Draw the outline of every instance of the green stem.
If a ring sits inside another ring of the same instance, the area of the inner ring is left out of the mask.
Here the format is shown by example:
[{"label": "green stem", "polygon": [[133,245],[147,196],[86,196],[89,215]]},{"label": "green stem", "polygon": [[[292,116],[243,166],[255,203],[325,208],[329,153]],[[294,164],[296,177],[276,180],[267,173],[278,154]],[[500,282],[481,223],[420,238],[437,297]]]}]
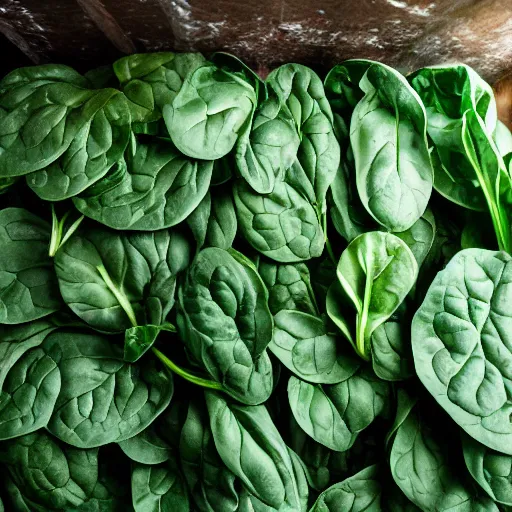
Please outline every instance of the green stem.
[{"label": "green stem", "polygon": [[336,266],[338,262],[335,256],[331,245],[327,235],[327,216],[324,212],[321,216],[322,226],[327,251],[330,258],[335,267]]},{"label": "green stem", "polygon": [[67,241],[78,228],[84,218],[83,215],[74,222],[63,236],[65,223],[70,214],[70,211],[66,212],[59,222],[53,203],[51,207],[52,211],[52,227],[49,251],[49,256],[54,257],[58,251]]},{"label": "green stem", "polygon": [[223,387],[220,383],[210,380],[202,378],[190,373],[183,369],[178,366],[173,362],[166,356],[156,348],[152,348],[153,352],[160,360],[165,366],[178,375],[184,379],[194,384],[207,388],[222,391]]},{"label": "green stem", "polygon": [[98,265],[97,269],[105,283],[109,289],[114,295],[121,306],[125,312],[133,327],[137,327],[136,317],[130,302],[123,292],[116,287],[109,275],[107,271],[103,265]]},{"label": "green stem", "polygon": [[362,358],[368,361],[369,359],[365,349],[365,336],[366,326],[368,319],[368,310],[372,292],[373,272],[366,272],[366,282],[363,303],[361,313],[358,314],[357,318],[356,337],[357,351]]}]

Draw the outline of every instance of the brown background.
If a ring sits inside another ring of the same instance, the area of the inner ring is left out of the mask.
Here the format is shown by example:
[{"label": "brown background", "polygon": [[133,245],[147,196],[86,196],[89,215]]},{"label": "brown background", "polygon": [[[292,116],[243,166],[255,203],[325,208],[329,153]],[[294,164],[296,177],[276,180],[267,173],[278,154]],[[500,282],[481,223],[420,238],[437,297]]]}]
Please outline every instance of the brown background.
[{"label": "brown background", "polygon": [[[280,63],[294,61],[308,64],[321,71],[346,58],[361,57],[381,60],[404,71],[425,65],[449,61],[462,61],[472,66],[494,85],[512,70],[512,0],[171,0],[0,0],[0,30],[1,72],[30,63],[56,62],[69,64],[81,71],[109,62],[126,53],[166,50],[231,51],[254,66],[262,75]],[[501,87],[502,115],[506,115],[510,101],[507,87]]]}]

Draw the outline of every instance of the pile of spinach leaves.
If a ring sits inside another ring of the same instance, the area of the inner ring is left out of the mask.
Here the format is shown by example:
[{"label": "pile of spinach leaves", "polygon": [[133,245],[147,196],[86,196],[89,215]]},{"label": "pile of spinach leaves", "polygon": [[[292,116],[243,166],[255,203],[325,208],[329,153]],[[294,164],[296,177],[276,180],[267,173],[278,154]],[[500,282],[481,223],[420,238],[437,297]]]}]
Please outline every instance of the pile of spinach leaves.
[{"label": "pile of spinach leaves", "polygon": [[491,512],[512,510],[512,134],[498,119],[492,88],[465,64],[424,68],[406,76],[379,62],[352,59],[334,67],[323,81],[313,70],[299,64],[283,64],[264,80],[229,54],[158,53],[129,56],[83,75],[61,64],[17,69],[0,80],[0,511],[264,512]]}]

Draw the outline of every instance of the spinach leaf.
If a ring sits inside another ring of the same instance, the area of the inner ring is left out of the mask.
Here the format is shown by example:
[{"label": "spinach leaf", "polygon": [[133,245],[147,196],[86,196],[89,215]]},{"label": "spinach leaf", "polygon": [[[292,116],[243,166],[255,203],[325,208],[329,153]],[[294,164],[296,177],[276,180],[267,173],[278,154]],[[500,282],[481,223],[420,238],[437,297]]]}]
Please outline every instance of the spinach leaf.
[{"label": "spinach leaf", "polygon": [[242,233],[247,240],[253,247],[266,256],[279,262],[290,263],[307,260],[321,255],[324,245],[324,236],[314,208],[307,200],[303,198],[296,188],[286,182],[276,183],[273,192],[267,195],[261,195],[254,193],[244,181],[238,180],[235,184],[233,190],[239,225]]},{"label": "spinach leaf", "polygon": [[368,68],[359,85],[365,94],[353,111],[350,129],[350,139],[355,162],[357,188],[363,205],[379,224],[393,231],[403,231],[409,228],[419,219],[426,209],[432,191],[433,173],[429,153],[426,134],[427,119],[425,109],[418,95],[401,75],[391,68],[382,64],[374,63]]},{"label": "spinach leaf", "polygon": [[204,405],[192,401],[188,407],[187,415],[181,431],[179,442],[179,449],[181,465],[183,469],[183,473],[192,497],[199,510],[218,512],[227,512],[240,510],[239,503],[240,499],[237,491],[238,485],[235,475],[227,468],[217,452],[210,427],[208,414]]},{"label": "spinach leaf", "polygon": [[92,449],[84,450],[71,447],[58,442],[44,430],[4,442],[0,446],[0,459],[5,466],[14,485],[19,488],[24,499],[30,507],[30,511],[69,510],[78,507],[88,500],[92,494],[98,478],[98,449]]},{"label": "spinach leaf", "polygon": [[20,176],[46,167],[62,155],[69,147],[78,133],[97,111],[103,101],[101,97],[103,93],[87,89],[88,81],[73,70],[65,66],[47,65],[13,72],[0,80],[0,110],[2,118],[0,125],[0,177]]},{"label": "spinach leaf", "polygon": [[201,251],[187,271],[185,279],[178,292],[179,300],[178,331],[185,345],[195,359],[213,378],[224,386],[226,391],[244,403],[255,404],[265,401],[272,391],[272,368],[266,349],[272,337],[273,322],[268,306],[268,292],[252,264],[246,263],[243,258],[236,258],[229,252],[216,248],[208,248]]},{"label": "spinach leaf", "polygon": [[334,133],[332,112],[320,78],[310,69],[299,64],[285,64],[269,74],[267,84],[287,106],[294,120],[300,140],[297,156],[298,161],[314,190],[316,200],[315,204],[320,212],[324,211],[326,193],[337,171],[340,160],[340,149]]},{"label": "spinach leaf", "polygon": [[211,197],[211,193],[207,191],[207,193],[191,214],[186,218],[186,222],[191,231],[196,242],[197,249],[200,250],[205,245],[208,226],[208,222],[211,212],[212,202]]},{"label": "spinach leaf", "polygon": [[302,379],[311,383],[326,384],[335,384],[345,381],[355,373],[359,367],[359,363],[351,354],[347,354],[335,336],[328,334],[324,323],[320,318],[297,311],[282,310],[274,318],[274,334],[269,347],[274,354],[289,370]]},{"label": "spinach leaf", "polygon": [[499,154],[504,157],[512,152],[512,134],[508,127],[502,121],[498,120],[496,125],[496,129],[493,138],[496,144]]},{"label": "spinach leaf", "polygon": [[410,75],[408,79],[424,103],[428,119],[428,134],[434,145],[434,185],[437,191],[456,203],[472,209],[484,210],[486,206],[485,191],[475,179],[475,173],[468,159],[462,138],[462,120],[466,111],[471,111],[482,119],[489,132],[494,132],[497,120],[496,105],[491,87],[472,69],[464,65],[438,66],[423,68]]},{"label": "spinach leaf", "polygon": [[256,94],[251,85],[236,75],[222,70],[213,65],[205,65],[195,70],[184,82],[179,92],[172,102],[164,105],[163,114],[166,125],[173,142],[182,153],[193,158],[215,160],[228,154],[234,146],[240,133],[244,132],[247,128],[256,104]]},{"label": "spinach leaf", "polygon": [[373,370],[378,377],[384,380],[397,381],[406,379],[414,375],[414,368],[412,356],[410,333],[410,323],[402,319],[387,321],[377,327],[372,334],[371,339],[371,350]]},{"label": "spinach leaf", "polygon": [[[369,360],[370,343],[371,337],[376,328],[389,318],[402,302],[413,286],[417,277],[418,267],[413,254],[407,245],[395,235],[378,231],[363,234],[353,240],[342,254],[337,267],[337,276],[344,292],[355,308],[357,313],[355,348],[358,354],[364,359]],[[334,321],[338,317],[330,313],[328,308],[328,313]]]},{"label": "spinach leaf", "polygon": [[166,323],[162,325],[151,325],[135,326],[130,328],[125,331],[124,356],[124,360],[130,362],[135,362],[147,352],[154,344],[159,334],[163,331],[176,332],[176,328],[171,324]]},{"label": "spinach leaf", "polygon": [[462,437],[462,443],[465,462],[468,469],[475,480],[488,495],[495,501],[505,505],[512,506],[512,456],[501,453],[490,449],[479,443],[463,432]]},{"label": "spinach leaf", "polygon": [[34,348],[24,353],[13,365],[9,370],[2,385],[0,393],[0,439],[7,439],[31,433],[47,425],[53,412],[61,387],[61,377],[55,361],[39,348]]},{"label": "spinach leaf", "polygon": [[349,449],[353,444],[358,434],[372,423],[376,417],[385,412],[389,395],[389,387],[387,383],[377,378],[367,368],[362,368],[343,382],[332,385],[326,385],[310,384],[292,376],[288,383],[288,396],[291,409],[296,421],[305,432],[318,442],[331,449],[341,451]]},{"label": "spinach leaf", "polygon": [[171,446],[157,433],[154,422],[138,434],[118,443],[124,454],[137,463],[149,465],[162,463],[171,459],[172,455]]},{"label": "spinach leaf", "polygon": [[421,217],[407,230],[402,232],[397,233],[395,234],[407,244],[414,256],[419,268],[423,264],[433,244],[436,232],[436,223],[435,218],[431,210],[427,209]]},{"label": "spinach leaf", "polygon": [[78,316],[93,328],[106,332],[119,332],[134,326],[147,324],[160,325],[165,319],[174,303],[174,291],[177,274],[188,266],[190,250],[187,240],[178,230],[130,234],[114,232],[103,228],[80,229],[55,256],[55,267],[63,299]]},{"label": "spinach leaf", "polygon": [[268,261],[260,260],[258,267],[258,271],[269,292],[269,297],[268,302],[271,313],[275,315],[282,310],[295,310],[314,315],[318,312],[315,298],[311,282],[309,268],[304,263],[288,264],[279,264]]},{"label": "spinach leaf", "polygon": [[378,480],[379,473],[378,466],[371,466],[345,480],[330,487],[321,494],[313,506],[310,512],[333,512],[337,511],[358,512],[381,512],[380,500],[382,489],[381,485]]},{"label": "spinach leaf", "polygon": [[27,176],[27,183],[34,192],[41,198],[47,201],[60,201],[75,196],[103,177],[109,170],[122,156],[128,144],[131,133],[130,126],[131,118],[126,98],[114,89],[105,89],[98,93],[95,102],[96,112],[91,112],[88,120],[75,135],[72,142],[61,156],[47,166]]},{"label": "spinach leaf", "polygon": [[148,466],[134,463],[132,473],[132,485],[133,505],[135,512],[156,512],[165,511],[188,512],[191,510],[186,486],[182,476],[174,463],[170,461],[162,464]]},{"label": "spinach leaf", "polygon": [[479,497],[460,475],[457,466],[457,459],[449,456],[447,448],[442,442],[441,431],[434,432],[424,421],[416,405],[409,413],[406,418],[397,429],[390,455],[390,462],[392,474],[396,483],[408,498],[422,510],[426,512],[441,512],[450,510],[485,510],[497,512],[498,508],[491,500]]},{"label": "spinach leaf", "polygon": [[286,104],[270,89],[270,96],[259,105],[255,113],[250,132],[246,137],[240,138],[236,148],[236,164],[241,175],[255,192],[262,194],[267,194],[272,192],[277,181],[282,181],[286,170],[291,166],[296,159],[300,141],[294,120]]},{"label": "spinach leaf", "polygon": [[42,345],[47,354],[55,360],[60,371],[62,385],[48,427],[49,431],[64,442],[80,448],[90,448],[114,442],[119,442],[134,436],[143,430],[169,405],[173,392],[172,377],[165,371],[157,370],[152,361],[145,361],[138,366],[131,365],[123,361],[122,350],[106,338],[98,335],[66,331],[51,334]]},{"label": "spinach leaf", "polygon": [[198,250],[204,246],[217,247],[226,250],[231,247],[235,238],[237,230],[237,219],[232,197],[230,192],[222,190],[209,192],[193,212],[187,217],[186,221],[192,232],[197,243]]},{"label": "spinach leaf", "polygon": [[50,226],[43,220],[24,209],[18,208],[7,208],[0,211],[0,284],[0,324],[18,324],[38,319],[47,316],[60,308],[61,303],[58,291],[57,281],[54,274],[52,261],[48,254],[48,249],[50,238]]},{"label": "spinach leaf", "polygon": [[124,229],[148,231],[161,229],[173,226],[184,220],[197,206],[207,193],[212,173],[212,163],[192,160],[182,155],[171,146],[153,142],[148,144],[138,143],[134,155],[118,161],[108,174],[73,200],[77,209],[86,216],[115,229]]},{"label": "spinach leaf", "polygon": [[231,404],[218,394],[207,392],[206,398],[215,445],[221,458],[226,465],[243,483],[250,492],[265,505],[279,511],[306,511],[307,488],[300,484],[301,480],[297,475],[298,468],[291,456],[289,450],[272,421],[265,406],[246,406]]},{"label": "spinach leaf", "polygon": [[0,389],[2,389],[3,384],[8,373],[13,366],[26,352],[33,348],[40,346],[44,340],[56,327],[53,322],[45,319],[19,325],[11,326],[0,325]]},{"label": "spinach leaf", "polygon": [[91,496],[86,502],[76,509],[79,512],[125,512],[131,509],[130,474],[130,466],[127,460],[123,457],[121,452],[113,445],[100,448],[98,458],[98,479]]},{"label": "spinach leaf", "polygon": [[221,248],[227,250],[232,246],[237,232],[237,218],[231,193],[222,191],[212,193],[212,202],[210,216],[207,223],[206,242],[208,246]]},{"label": "spinach leaf", "polygon": [[330,188],[330,195],[327,197],[332,199],[330,202],[330,216],[336,230],[347,242],[351,242],[356,237],[368,231],[372,231],[376,229],[376,223],[363,206],[355,185],[355,171],[347,162],[342,161]]},{"label": "spinach leaf", "polygon": [[512,394],[509,386],[511,353],[508,337],[510,292],[508,285],[512,264],[512,259],[508,254],[480,249],[467,249],[458,253],[450,262],[445,269],[437,274],[430,287],[423,303],[415,314],[412,325],[412,347],[417,374],[427,389],[460,427],[485,446],[512,455],[512,427],[509,416],[512,405]]},{"label": "spinach leaf", "polygon": [[198,53],[187,53],[177,54],[169,52],[152,53],[129,55],[116,61],[112,67],[126,97],[130,100],[134,121],[139,122],[151,122],[161,118],[163,106],[172,102],[179,92],[187,76],[205,63],[204,57]]}]

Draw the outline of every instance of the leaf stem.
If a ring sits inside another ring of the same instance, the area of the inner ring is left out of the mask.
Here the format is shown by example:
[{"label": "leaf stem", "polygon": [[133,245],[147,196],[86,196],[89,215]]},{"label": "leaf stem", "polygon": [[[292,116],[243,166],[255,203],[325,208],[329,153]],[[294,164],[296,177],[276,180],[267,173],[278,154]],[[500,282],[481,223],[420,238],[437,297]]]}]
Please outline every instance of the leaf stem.
[{"label": "leaf stem", "polygon": [[102,264],[96,267],[102,278],[109,289],[114,295],[121,306],[125,312],[133,327],[137,327],[138,326],[135,314],[130,302],[124,293],[116,287],[109,275],[106,269]]},{"label": "leaf stem", "polygon": [[184,379],[192,383],[206,388],[218,390],[222,391],[223,387],[220,383],[207,379],[202,378],[195,375],[183,369],[178,366],[166,356],[161,352],[157,349],[153,347],[152,349],[153,353],[157,356],[164,365],[172,371]]},{"label": "leaf stem", "polygon": [[74,222],[63,236],[65,223],[69,216],[71,211],[66,212],[60,221],[59,221],[55,211],[54,204],[51,205],[52,213],[52,228],[49,249],[49,256],[54,257],[58,251],[67,241],[78,228],[84,218],[83,214]]}]

